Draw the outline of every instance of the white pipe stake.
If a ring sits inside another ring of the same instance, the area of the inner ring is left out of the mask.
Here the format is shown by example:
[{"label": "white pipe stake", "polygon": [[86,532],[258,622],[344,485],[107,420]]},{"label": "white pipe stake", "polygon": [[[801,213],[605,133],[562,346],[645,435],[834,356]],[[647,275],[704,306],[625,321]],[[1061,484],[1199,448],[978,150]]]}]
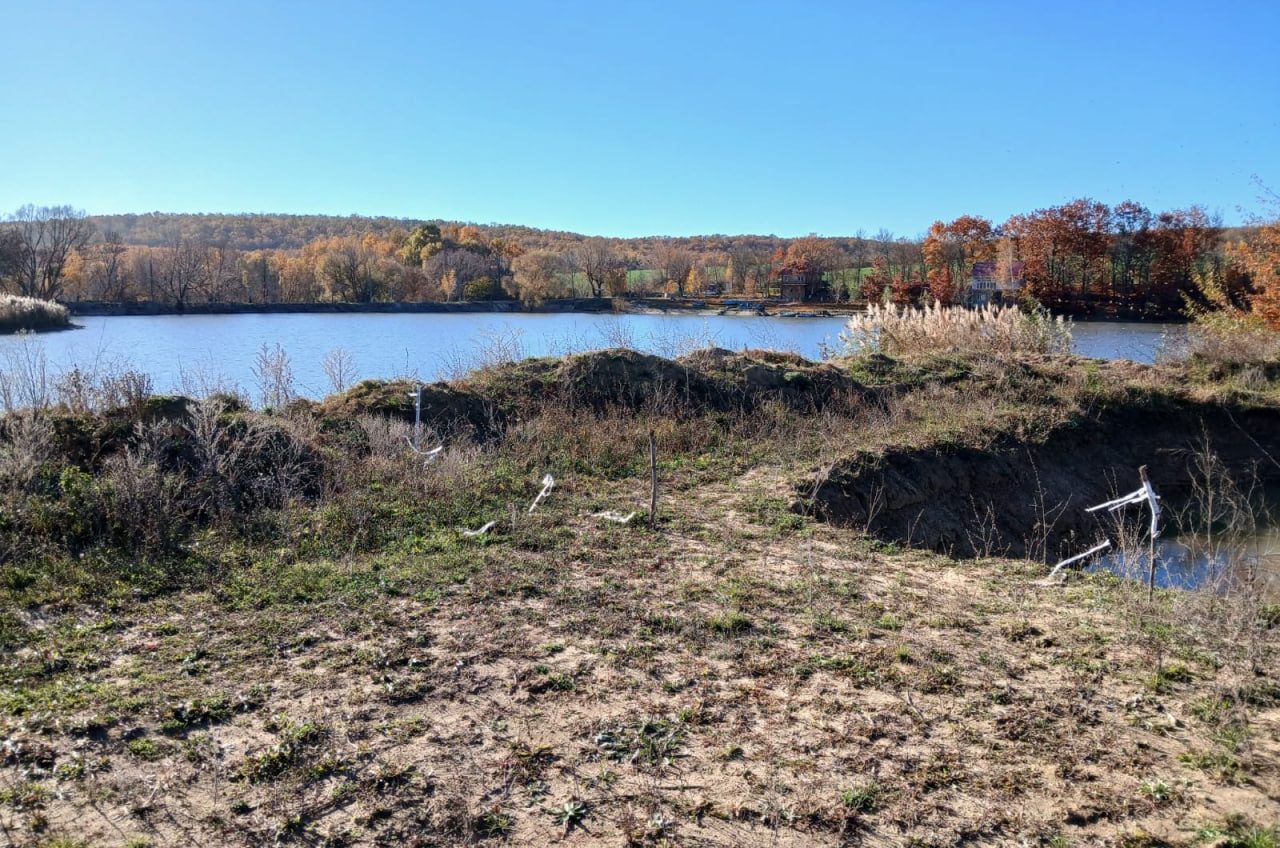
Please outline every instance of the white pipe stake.
[{"label": "white pipe stake", "polygon": [[542,480],[543,488],[535,498],[528,509],[528,514],[532,514],[541,501],[549,494],[554,487],[555,481],[551,474],[546,474]]},{"label": "white pipe stake", "polygon": [[477,537],[485,534],[495,526],[497,522],[495,521],[489,521],[477,530],[462,530],[462,535],[469,537]]},{"label": "white pipe stake", "polygon": [[1062,569],[1067,566],[1085,559],[1093,555],[1110,548],[1113,543],[1108,539],[1090,549],[1082,553],[1063,560],[1057,564],[1055,566],[1045,580],[1052,579]]},{"label": "white pipe stake", "polygon": [[615,511],[605,511],[593,514],[593,517],[612,522],[625,525],[630,523],[636,517],[637,512],[633,511],[624,516],[620,513]]}]

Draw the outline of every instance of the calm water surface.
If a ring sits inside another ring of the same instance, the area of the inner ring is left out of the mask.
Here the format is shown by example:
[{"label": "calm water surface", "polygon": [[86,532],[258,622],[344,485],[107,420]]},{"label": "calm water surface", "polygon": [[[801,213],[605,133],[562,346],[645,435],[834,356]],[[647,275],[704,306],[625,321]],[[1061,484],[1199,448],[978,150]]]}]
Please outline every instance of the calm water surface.
[{"label": "calm water surface", "polygon": [[[469,314],[330,314],[77,317],[84,329],[38,336],[54,370],[95,365],[127,366],[150,374],[158,391],[195,390],[217,380],[251,390],[256,383],[252,371],[255,356],[263,344],[280,344],[291,358],[299,393],[315,397],[330,392],[321,363],[326,353],[338,347],[350,351],[360,378],[383,378],[412,375],[424,380],[448,378],[482,361],[488,350],[527,356],[550,355],[623,344],[669,357],[711,344],[731,349],[764,348],[792,351],[817,360],[824,344],[835,344],[845,319],[699,315]],[[1075,335],[1078,352],[1086,356],[1151,362],[1169,334],[1180,330],[1175,324],[1076,323]],[[0,346],[24,343],[13,336],[0,336]]]},{"label": "calm water surface", "polygon": [[[1157,541],[1156,556],[1156,584],[1163,587],[1186,589],[1224,586],[1251,575],[1257,578],[1264,596],[1280,600],[1280,527],[1269,524],[1229,548],[1220,544],[1207,551],[1205,541],[1190,537],[1163,538]],[[1088,570],[1109,571],[1144,582],[1147,578],[1148,558],[1143,551],[1128,558],[1121,554],[1113,554],[1099,559]]]}]

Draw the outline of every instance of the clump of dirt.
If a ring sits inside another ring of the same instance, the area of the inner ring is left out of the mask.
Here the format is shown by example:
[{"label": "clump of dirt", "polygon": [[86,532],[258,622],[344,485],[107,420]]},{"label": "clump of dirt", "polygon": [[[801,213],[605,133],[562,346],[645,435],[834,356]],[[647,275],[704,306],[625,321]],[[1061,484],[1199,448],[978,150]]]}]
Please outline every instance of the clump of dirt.
[{"label": "clump of dirt", "polygon": [[1280,470],[1271,458],[1280,454],[1280,410],[1272,408],[1233,408],[1168,397],[1156,403],[1149,398],[1103,408],[1084,418],[1058,425],[1034,442],[1016,433],[997,434],[985,445],[954,443],[862,453],[837,463],[816,489],[811,480],[797,485],[797,490],[812,496],[816,515],[838,524],[863,528],[882,538],[964,557],[979,555],[1055,556],[1075,550],[1104,532],[1098,517],[1083,510],[1138,486],[1138,466],[1147,465],[1153,484],[1173,505],[1190,490],[1195,454],[1209,448],[1238,479],[1272,480]]}]

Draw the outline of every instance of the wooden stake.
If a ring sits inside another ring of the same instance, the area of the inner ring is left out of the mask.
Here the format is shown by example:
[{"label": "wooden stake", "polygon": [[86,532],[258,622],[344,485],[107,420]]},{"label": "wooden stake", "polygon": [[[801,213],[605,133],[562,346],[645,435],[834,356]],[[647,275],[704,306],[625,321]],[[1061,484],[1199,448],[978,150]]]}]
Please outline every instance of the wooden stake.
[{"label": "wooden stake", "polygon": [[651,499],[649,521],[650,529],[654,530],[656,526],[658,495],[657,445],[655,432],[652,428],[649,432],[649,453],[651,473]]}]

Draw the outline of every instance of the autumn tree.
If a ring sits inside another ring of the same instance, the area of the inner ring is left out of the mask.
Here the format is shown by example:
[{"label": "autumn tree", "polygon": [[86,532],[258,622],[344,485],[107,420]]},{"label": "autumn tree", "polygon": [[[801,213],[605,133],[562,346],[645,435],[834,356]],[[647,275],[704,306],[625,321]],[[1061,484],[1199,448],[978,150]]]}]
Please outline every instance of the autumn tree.
[{"label": "autumn tree", "polygon": [[1231,244],[1228,249],[1229,258],[1248,275],[1253,293],[1250,303],[1252,311],[1259,316],[1273,329],[1280,330],[1280,195],[1264,187],[1265,217],[1253,221],[1253,226],[1242,239]]},{"label": "autumn tree", "polygon": [[429,259],[444,246],[440,228],[433,224],[425,224],[417,227],[411,231],[401,247],[399,253],[401,260],[409,265],[421,267],[425,261]]},{"label": "autumn tree", "polygon": [[888,289],[893,281],[888,269],[888,260],[882,255],[877,255],[872,258],[870,271],[862,278],[862,290],[864,298],[869,302],[874,303],[882,302]]},{"label": "autumn tree", "polygon": [[431,257],[424,265],[423,270],[428,282],[437,286],[444,300],[462,300],[466,298],[466,287],[471,281],[487,276],[490,280],[501,279],[504,269],[497,255],[491,252],[459,247],[444,248]]},{"label": "autumn tree", "polygon": [[958,290],[951,268],[944,265],[943,267],[932,269],[928,272],[927,285],[930,294],[937,303],[945,306],[954,304],[957,300]]},{"label": "autumn tree", "polygon": [[939,220],[933,223],[920,247],[929,291],[940,302],[949,304],[959,300],[966,281],[971,278],[975,263],[993,260],[995,253],[995,231],[990,221],[979,216],[963,215],[948,223]]},{"label": "autumn tree", "polygon": [[1107,232],[1110,211],[1105,205],[1088,199],[1079,199],[1063,205],[1011,217],[1003,229],[1015,242],[1025,264],[1024,274],[1029,294],[1044,304],[1060,308],[1087,301],[1102,269],[1101,261],[1107,256],[1110,243]]},{"label": "autumn tree", "polygon": [[626,267],[620,266],[609,269],[606,273],[604,281],[604,290],[607,295],[612,298],[624,297],[628,292],[628,273]]},{"label": "autumn tree", "polygon": [[548,299],[563,296],[564,288],[561,276],[563,269],[563,261],[559,254],[546,250],[536,250],[524,253],[515,259],[512,264],[513,275],[507,284],[509,292],[526,304],[539,304]]},{"label": "autumn tree", "polygon": [[692,292],[695,296],[703,292],[706,286],[706,277],[704,269],[698,264],[694,264],[687,273],[684,284],[683,291]]}]

